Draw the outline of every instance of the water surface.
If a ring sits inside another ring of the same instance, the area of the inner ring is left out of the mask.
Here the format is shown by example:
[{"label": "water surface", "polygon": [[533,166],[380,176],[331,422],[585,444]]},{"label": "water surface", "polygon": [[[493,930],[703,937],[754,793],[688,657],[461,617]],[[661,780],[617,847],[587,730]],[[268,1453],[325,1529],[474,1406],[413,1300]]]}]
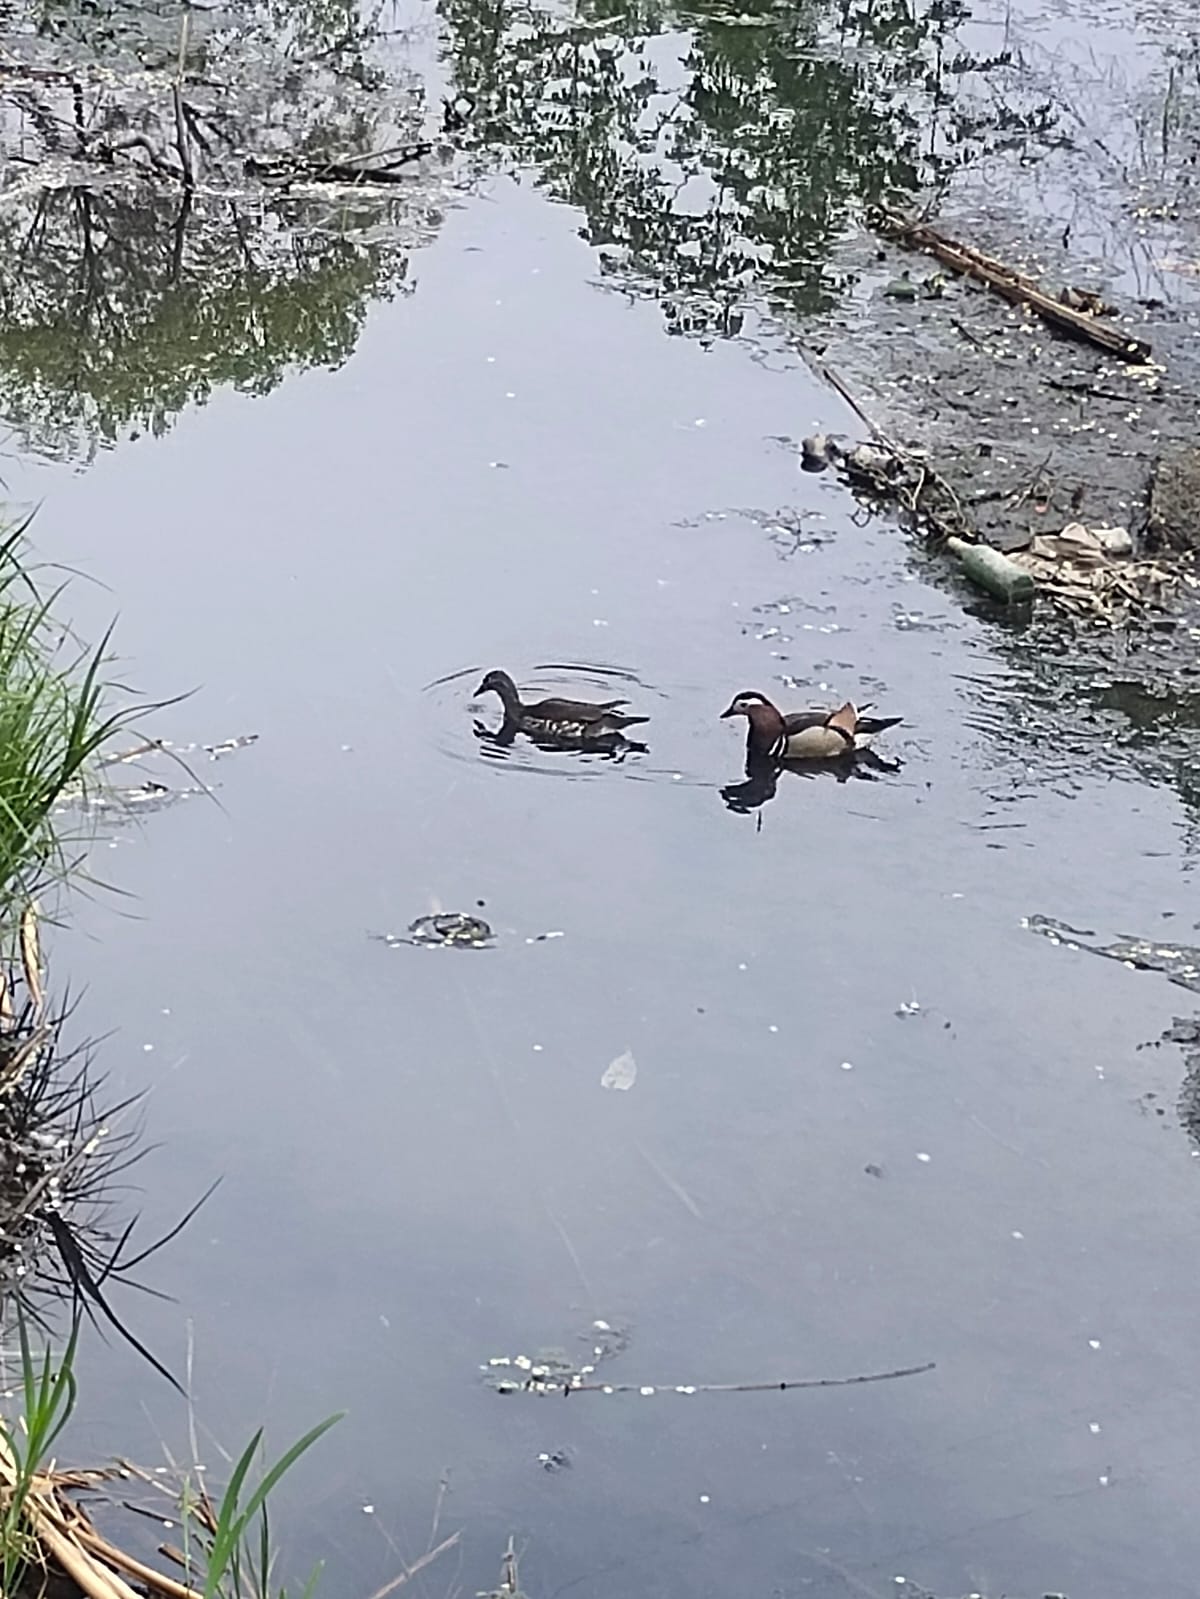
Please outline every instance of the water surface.
[{"label": "water surface", "polygon": [[[660,306],[602,283],[577,210],[499,175],[465,195],[412,265],[413,294],[374,306],[346,364],[289,376],[265,401],[220,390],[164,433],[97,456],[86,475],[28,459],[10,476],[16,494],[41,497],[40,546],[109,586],[72,590],[78,626],[94,633],[116,603],[129,674],[156,693],[199,688],[164,720],[181,740],[258,732],[259,743],[209,767],[221,805],[192,800],[104,841],[98,867],[127,897],[96,892],[55,946],[55,969],[89,985],[82,1014],[120,1090],[152,1084],[145,1117],[161,1149],[142,1166],[148,1221],[167,1226],[219,1172],[224,1184],[153,1271],[178,1304],[134,1301],[138,1332],[178,1366],[194,1326],[196,1413],[231,1448],[263,1418],[278,1446],[332,1409],[350,1413],[288,1490],[295,1554],[328,1559],[328,1592],[369,1593],[438,1536],[462,1526],[461,1546],[422,1578],[427,1593],[490,1587],[512,1532],[530,1594],[847,1594],[1076,1591],[1097,1598],[1192,1593],[1196,1169],[1170,1109],[1180,1069],[1174,1050],[1141,1051],[1184,1006],[1165,980],[1031,937],[1021,919],[1038,912],[1111,933],[1183,936],[1191,924],[1187,816],[1172,790],[1038,738],[1005,634],[915,560],[898,530],[864,518],[831,480],[800,474],[787,438],[856,424],[747,305],[739,340],[663,338]],[[904,766],[874,782],[792,776],[757,813],[731,812],[720,790],[741,777],[741,737],[717,713],[745,687],[793,704],[851,696],[906,719],[885,746]],[[650,715],[645,752],[614,764],[526,751],[488,760],[472,732],[474,675],[495,665],[529,684],[612,684]],[[584,1360],[599,1319],[628,1342],[604,1372],[650,1385],[842,1376],[937,1361],[933,1374],[864,1388],[775,1394],[497,1396],[480,1366],[557,1344]],[[186,1438],[179,1405],[122,1349],[93,1349],[75,1451],[149,1456]],[[433,905],[482,913],[498,934],[490,950],[393,949],[367,935],[402,928]],[[630,1050],[639,1070],[627,1093],[601,1088],[609,1062]]]}]

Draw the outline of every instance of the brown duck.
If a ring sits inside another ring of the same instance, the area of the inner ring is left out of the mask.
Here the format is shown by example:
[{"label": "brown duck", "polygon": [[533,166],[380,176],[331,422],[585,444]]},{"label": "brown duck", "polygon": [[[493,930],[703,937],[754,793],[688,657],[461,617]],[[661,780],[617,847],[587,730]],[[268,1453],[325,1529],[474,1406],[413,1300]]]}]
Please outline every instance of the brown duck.
[{"label": "brown duck", "polygon": [[722,719],[745,715],[748,721],[747,757],[780,761],[807,760],[836,760],[866,749],[875,735],[901,722],[902,718],[865,717],[851,701],[834,710],[815,709],[785,714],[758,691],[744,691],[736,696],[722,715]]},{"label": "brown duck", "polygon": [[620,710],[628,701],[619,699],[596,703],[559,698],[550,698],[529,704],[523,702],[512,678],[504,671],[492,670],[487,673],[475,691],[476,697],[491,692],[500,697],[506,725],[532,735],[572,742],[587,742],[611,740],[628,728],[648,721],[649,717],[629,715]]}]

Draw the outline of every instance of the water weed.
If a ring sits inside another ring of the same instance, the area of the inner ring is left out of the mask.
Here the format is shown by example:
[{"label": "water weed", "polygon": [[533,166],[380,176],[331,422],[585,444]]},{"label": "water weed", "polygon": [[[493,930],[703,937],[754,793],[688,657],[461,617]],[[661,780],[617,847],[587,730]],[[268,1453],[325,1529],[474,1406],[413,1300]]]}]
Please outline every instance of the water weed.
[{"label": "water weed", "polygon": [[[31,1346],[25,1316],[17,1314],[20,1378],[7,1396],[13,1403],[12,1414],[0,1415],[0,1593],[7,1599],[25,1592],[40,1593],[46,1573],[63,1573],[90,1599],[132,1596],[127,1577],[164,1599],[312,1599],[320,1572],[319,1566],[299,1588],[272,1587],[276,1558],[268,1509],[270,1496],[303,1454],[341,1418],[334,1414],[308,1431],[251,1482],[251,1473],[263,1447],[261,1427],[235,1462],[227,1487],[214,1506],[198,1474],[180,1485],[176,1510],[184,1547],[174,1555],[184,1569],[183,1583],[155,1571],[102,1536],[69,1493],[83,1486],[98,1490],[114,1472],[57,1472],[52,1452],[75,1407],[77,1392],[76,1363],[80,1317],[76,1315],[66,1344],[56,1356],[48,1346],[39,1356]],[[148,1483],[170,1493],[161,1477],[132,1470]],[[128,1479],[130,1467],[118,1474]]]},{"label": "water weed", "polygon": [[56,1362],[48,1346],[39,1360],[31,1349],[24,1315],[17,1316],[21,1373],[21,1413],[14,1421],[0,1416],[0,1594],[14,1595],[27,1566],[42,1559],[31,1502],[37,1482],[51,1467],[51,1451],[74,1409],[78,1390],[74,1372],[79,1326],[75,1319],[67,1344]]},{"label": "water weed", "polygon": [[[338,1412],[313,1427],[269,1467],[247,1494],[248,1475],[261,1450],[262,1428],[255,1433],[236,1463],[226,1489],[215,1508],[207,1494],[185,1485],[182,1500],[184,1528],[189,1544],[195,1543],[199,1557],[195,1562],[202,1575],[193,1578],[204,1599],[271,1599],[274,1556],[268,1508],[269,1497],[286,1474],[318,1439],[342,1418]],[[300,1599],[310,1599],[320,1575],[317,1567],[300,1590]],[[276,1591],[276,1599],[287,1599],[288,1589],[282,1585]],[[188,1551],[190,1568],[194,1556]]]},{"label": "water weed", "polygon": [[104,670],[109,642],[108,632],[94,648],[80,647],[52,616],[65,585],[41,592],[26,558],[28,519],[0,533],[0,919],[9,920],[15,906],[26,901],[45,877],[59,873],[65,864],[65,842],[55,823],[55,810],[66,794],[89,784],[97,754],[110,738],[133,723],[137,713],[130,708],[108,709]]}]

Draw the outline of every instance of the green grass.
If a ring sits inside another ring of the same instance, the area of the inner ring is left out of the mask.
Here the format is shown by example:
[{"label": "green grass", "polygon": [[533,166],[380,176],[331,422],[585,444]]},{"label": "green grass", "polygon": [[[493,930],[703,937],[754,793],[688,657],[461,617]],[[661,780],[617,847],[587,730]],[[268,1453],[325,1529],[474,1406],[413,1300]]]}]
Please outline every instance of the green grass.
[{"label": "green grass", "polygon": [[0,1440],[9,1459],[8,1481],[0,1487],[0,1594],[15,1595],[26,1568],[39,1562],[40,1552],[27,1512],[34,1479],[47,1466],[54,1443],[74,1410],[77,1391],[74,1370],[79,1324],[74,1322],[69,1341],[56,1364],[48,1347],[39,1361],[32,1351],[24,1318],[18,1317],[21,1369],[21,1416],[14,1422],[0,1417]]},{"label": "green grass", "polygon": [[[246,1492],[250,1470],[261,1449],[262,1428],[254,1435],[237,1462],[216,1510],[205,1495],[197,1495],[185,1486],[182,1501],[187,1554],[194,1534],[200,1547],[199,1574],[190,1580],[202,1588],[204,1599],[273,1599],[287,1599],[288,1590],[282,1583],[276,1591],[272,1587],[275,1563],[268,1509],[269,1496],[288,1471],[311,1446],[341,1418],[335,1414],[316,1425],[264,1471],[255,1485]],[[300,1599],[312,1599],[320,1573],[318,1566],[299,1590]]]},{"label": "green grass", "polygon": [[[33,1593],[40,1591],[42,1575],[57,1563],[40,1535],[45,1524],[41,1501],[54,1465],[51,1452],[76,1406],[79,1318],[74,1320],[68,1341],[56,1358],[48,1347],[38,1356],[31,1346],[24,1318],[18,1314],[20,1381],[13,1396],[19,1401],[14,1415],[0,1414],[0,1594],[7,1599],[22,1593],[25,1582]],[[289,1599],[287,1586],[272,1587],[276,1562],[268,1509],[269,1497],[300,1458],[341,1416],[335,1414],[312,1428],[251,1482],[251,1474],[262,1449],[262,1428],[256,1432],[233,1467],[227,1487],[215,1506],[207,1492],[185,1479],[179,1487],[179,1513],[187,1568],[184,1580],[207,1599]],[[312,1599],[321,1570],[318,1566],[297,1591],[298,1599]]]},{"label": "green grass", "polygon": [[132,723],[134,710],[109,710],[103,672],[110,635],[90,650],[77,645],[52,615],[66,585],[42,592],[28,562],[27,521],[0,532],[0,918],[30,896],[44,880],[66,868],[65,842],[55,824],[55,809],[67,793],[87,784],[99,750],[111,736]]}]

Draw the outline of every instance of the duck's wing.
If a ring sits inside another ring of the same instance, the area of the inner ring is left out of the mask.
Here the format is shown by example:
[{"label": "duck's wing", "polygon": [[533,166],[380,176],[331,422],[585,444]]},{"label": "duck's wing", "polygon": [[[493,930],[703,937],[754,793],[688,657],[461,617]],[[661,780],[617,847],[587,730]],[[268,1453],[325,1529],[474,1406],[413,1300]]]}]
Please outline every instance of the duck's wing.
[{"label": "duck's wing", "polygon": [[827,723],[831,714],[829,708],[809,708],[811,709],[784,714],[785,733],[790,737],[811,728],[824,727]]},{"label": "duck's wing", "polygon": [[589,725],[602,721],[628,701],[621,699],[600,703],[584,702],[562,698],[550,698],[523,707],[523,715],[531,720]]},{"label": "duck's wing", "polygon": [[854,750],[856,714],[853,704],[847,703],[835,710],[814,710],[793,713],[785,717],[785,731],[780,740],[780,754],[788,760],[836,760]]},{"label": "duck's wing", "polygon": [[797,760],[836,761],[852,753],[855,747],[853,739],[825,721],[785,735],[780,753],[784,760]]},{"label": "duck's wing", "polygon": [[852,702],[848,701],[826,717],[825,726],[839,734],[851,745],[859,728],[859,717],[858,710]]}]

